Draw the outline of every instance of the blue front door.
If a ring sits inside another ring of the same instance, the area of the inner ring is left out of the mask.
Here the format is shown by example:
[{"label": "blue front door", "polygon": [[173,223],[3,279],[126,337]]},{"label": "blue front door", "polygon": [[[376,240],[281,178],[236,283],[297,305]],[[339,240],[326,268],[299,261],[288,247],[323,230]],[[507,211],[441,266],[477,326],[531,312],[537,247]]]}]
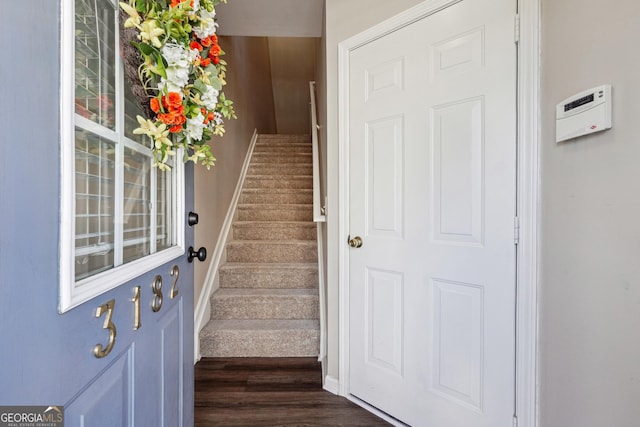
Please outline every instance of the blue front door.
[{"label": "blue front door", "polygon": [[[193,424],[193,268],[185,255],[181,255],[63,313],[59,314],[59,283],[61,227],[61,175],[60,154],[62,145],[71,143],[60,138],[60,1],[39,0],[30,2],[8,2],[3,5],[4,22],[0,29],[0,51],[4,52],[0,66],[0,127],[2,131],[0,159],[0,405],[31,405],[64,406],[65,426],[188,426]],[[193,167],[187,166],[185,176],[185,213],[193,208]],[[193,229],[181,223],[186,229],[184,247],[193,244]],[[174,284],[179,292],[171,297]]]}]

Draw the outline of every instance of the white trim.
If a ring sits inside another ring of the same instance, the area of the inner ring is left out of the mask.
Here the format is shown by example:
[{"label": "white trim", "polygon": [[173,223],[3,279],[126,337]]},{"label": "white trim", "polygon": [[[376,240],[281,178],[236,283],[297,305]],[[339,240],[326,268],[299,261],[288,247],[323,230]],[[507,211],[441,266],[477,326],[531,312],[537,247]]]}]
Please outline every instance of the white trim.
[{"label": "white trim", "polygon": [[349,104],[349,51],[356,48],[342,41],[338,46],[338,161],[339,180],[338,209],[338,261],[339,279],[338,277],[339,293],[339,386],[338,392],[342,396],[346,396],[348,391],[349,363],[349,291],[348,287],[349,271],[349,263],[348,254],[343,239],[348,234],[349,204],[349,188],[348,184],[349,170],[349,151],[347,147],[348,142]]},{"label": "white trim", "polygon": [[[538,373],[537,369],[538,311],[537,299],[538,267],[537,256],[538,252],[539,138],[539,108],[540,54],[539,50],[540,24],[540,0],[517,0],[520,19],[520,37],[518,55],[518,86],[517,90],[519,114],[517,119],[519,144],[518,159],[518,208],[520,223],[520,241],[518,247],[517,266],[518,298],[516,304],[517,314],[516,383],[516,409],[519,427],[536,427],[538,423]],[[338,107],[339,206],[338,220],[339,240],[339,349],[339,394],[351,398],[348,393],[349,325],[348,279],[349,275],[348,253],[343,242],[348,232],[349,205],[348,182],[349,171],[348,142],[349,105],[348,98],[349,55],[352,50],[456,3],[461,0],[434,0],[426,1],[359,34],[338,44]]]},{"label": "white trim", "polygon": [[336,395],[339,395],[340,385],[340,383],[337,378],[334,377],[329,375],[324,376],[324,381],[323,388],[324,390]]},{"label": "white trim", "polygon": [[199,334],[201,329],[210,321],[210,307],[209,300],[211,296],[219,287],[218,278],[218,271],[223,258],[225,247],[232,225],[238,203],[242,190],[245,178],[249,168],[250,162],[258,136],[257,129],[254,129],[254,131],[234,193],[231,201],[222,227],[219,234],[199,299],[196,303],[194,314],[194,363],[201,359]]},{"label": "white trim", "polygon": [[519,143],[518,162],[518,213],[520,225],[520,241],[518,246],[517,281],[518,290],[516,328],[516,411],[519,427],[534,427],[538,426],[538,347],[538,293],[539,189],[540,172],[539,167],[539,149],[540,103],[539,99],[540,65],[540,0],[518,0],[518,10],[520,21],[520,36],[518,54],[518,136]]},{"label": "white trim", "polygon": [[324,371],[326,369],[327,355],[327,315],[326,288],[324,271],[325,267],[323,230],[324,230],[323,222],[316,222],[316,234],[318,261],[318,285],[319,307],[320,339],[318,360],[322,365]]},{"label": "white trim", "polygon": [[[75,195],[75,184],[73,175],[66,172],[73,168],[74,160],[74,128],[70,125],[74,119],[74,90],[73,80],[70,76],[74,76],[74,28],[75,6],[74,2],[70,0],[63,0],[61,4],[61,48],[60,108],[60,180],[61,190],[60,198],[59,275],[59,311],[64,313],[72,304],[72,297],[71,286],[62,286],[66,283],[71,284],[75,281],[73,268],[75,260],[73,255],[74,245],[72,239],[62,237],[74,235],[75,225],[75,215],[65,215],[65,212],[72,212]],[[62,290],[68,288],[68,293]]]}]

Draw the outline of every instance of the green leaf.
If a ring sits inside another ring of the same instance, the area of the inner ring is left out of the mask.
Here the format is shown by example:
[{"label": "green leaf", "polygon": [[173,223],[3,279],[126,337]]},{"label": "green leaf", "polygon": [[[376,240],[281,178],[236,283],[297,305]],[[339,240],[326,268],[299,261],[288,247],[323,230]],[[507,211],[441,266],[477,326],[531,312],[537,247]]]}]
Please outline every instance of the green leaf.
[{"label": "green leaf", "polygon": [[166,79],[167,78],[166,69],[164,62],[164,60],[160,52],[156,52],[156,55],[155,53],[157,64],[158,74]]},{"label": "green leaf", "polygon": [[210,76],[210,82],[212,87],[219,91],[222,89],[222,84],[218,78],[217,76]]},{"label": "green leaf", "polygon": [[131,44],[137,48],[143,55],[148,56],[152,55],[155,52],[157,52],[157,49],[150,45],[145,43],[140,43],[132,41],[131,40]]},{"label": "green leaf", "polygon": [[206,93],[207,89],[206,85],[200,79],[196,79],[194,82],[194,88],[197,90],[201,93]]}]

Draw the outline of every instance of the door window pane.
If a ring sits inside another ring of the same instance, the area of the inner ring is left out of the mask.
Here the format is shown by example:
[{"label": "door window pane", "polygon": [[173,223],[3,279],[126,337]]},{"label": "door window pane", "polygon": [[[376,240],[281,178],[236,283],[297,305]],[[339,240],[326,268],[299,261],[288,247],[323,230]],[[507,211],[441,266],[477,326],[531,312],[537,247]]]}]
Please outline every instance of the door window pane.
[{"label": "door window pane", "polygon": [[127,147],[124,151],[124,198],[123,209],[124,213],[123,220],[123,262],[126,263],[145,256],[151,254],[150,241],[151,226],[150,222],[151,218],[150,213],[151,204],[150,197],[150,176],[151,158],[141,154]]},{"label": "door window pane", "polygon": [[115,129],[116,115],[115,103],[116,97],[116,81],[115,38],[116,18],[114,4],[107,0],[76,0],[75,33],[75,109],[76,113],[111,130]]},{"label": "door window pane", "polygon": [[115,149],[113,143],[76,127],[75,138],[75,184],[76,188],[75,247],[75,275],[76,281],[113,267],[114,263],[114,228],[113,221],[115,213]]}]

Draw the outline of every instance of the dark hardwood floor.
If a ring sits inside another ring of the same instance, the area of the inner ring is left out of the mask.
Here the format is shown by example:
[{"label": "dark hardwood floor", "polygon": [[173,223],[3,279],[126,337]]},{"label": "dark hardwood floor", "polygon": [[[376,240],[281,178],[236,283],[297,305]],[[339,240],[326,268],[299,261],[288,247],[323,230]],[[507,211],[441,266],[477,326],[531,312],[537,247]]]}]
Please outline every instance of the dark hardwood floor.
[{"label": "dark hardwood floor", "polygon": [[252,427],[281,426],[364,426],[368,427],[381,426],[391,425],[344,398],[336,396],[322,389],[321,372],[320,364],[313,358],[203,358],[195,366],[195,427],[224,426]]}]

